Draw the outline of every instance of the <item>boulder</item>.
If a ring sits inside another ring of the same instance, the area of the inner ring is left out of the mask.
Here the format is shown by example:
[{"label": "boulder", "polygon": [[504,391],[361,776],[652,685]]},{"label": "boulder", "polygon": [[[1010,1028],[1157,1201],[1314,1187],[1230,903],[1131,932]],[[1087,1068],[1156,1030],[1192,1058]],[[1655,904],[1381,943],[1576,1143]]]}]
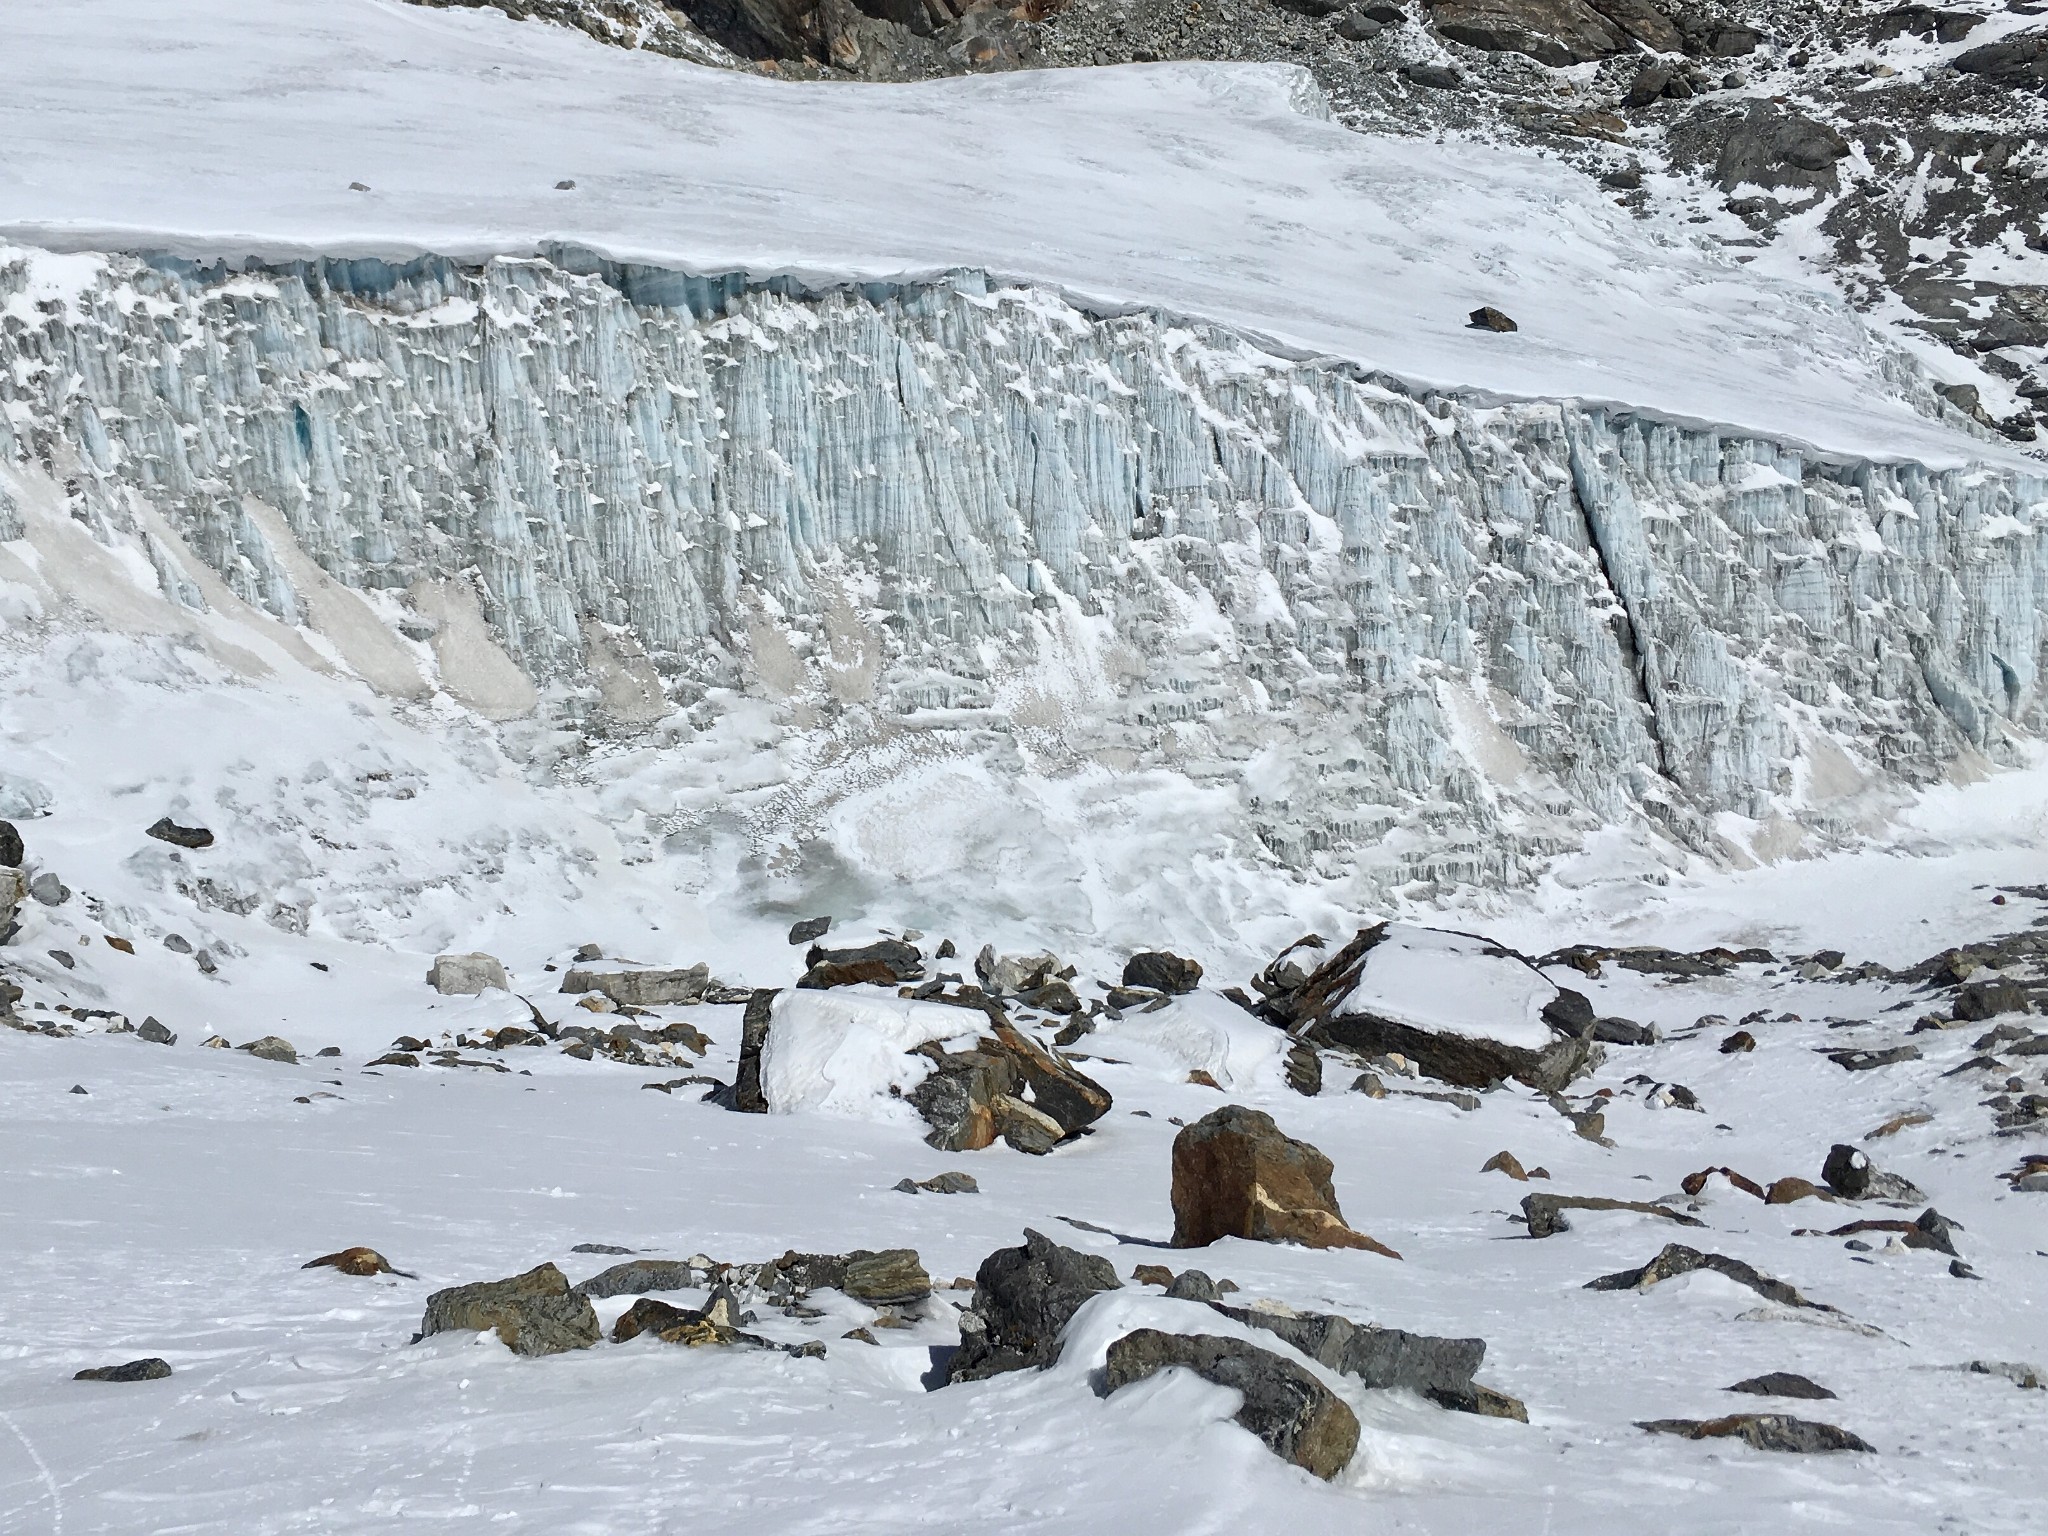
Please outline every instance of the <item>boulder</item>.
[{"label": "boulder", "polygon": [[995,1251],[978,1268],[974,1293],[961,1318],[961,1346],[948,1365],[948,1381],[981,1380],[1007,1371],[1048,1366],[1057,1358],[1060,1334],[1079,1307],[1095,1294],[1122,1287],[1109,1260],[1059,1245],[1033,1230],[1025,1229],[1023,1246]]},{"label": "boulder", "polygon": [[1559,1034],[1581,1015],[1527,959],[1481,936],[1391,922],[1363,930],[1297,986],[1284,991],[1275,986],[1258,1012],[1310,1043],[1345,1048],[1368,1057],[1401,1054],[1427,1075],[1462,1088],[1486,1088],[1511,1077],[1545,1092],[1557,1092],[1605,1058],[1600,1045],[1576,1032]]},{"label": "boulder", "polygon": [[844,963],[824,962],[811,966],[797,983],[799,989],[824,990],[836,987],[862,984],[896,986],[898,981],[895,969],[878,958]]},{"label": "boulder", "polygon": [[1204,970],[1198,962],[1163,951],[1135,953],[1124,965],[1121,980],[1123,986],[1149,989],[1162,993],[1176,995],[1192,992],[1199,986]]},{"label": "boulder", "polygon": [[1074,972],[1049,951],[1020,955],[998,955],[992,946],[984,946],[975,960],[976,975],[985,990],[993,996],[1011,996],[1033,991],[1056,979],[1071,979]]},{"label": "boulder", "polygon": [[2031,1010],[2031,999],[2025,987],[2008,981],[1971,981],[1957,991],[1952,1010],[1953,1016],[1957,1021],[1972,1022],[1984,1021],[2005,1014],[2025,1014]]},{"label": "boulder", "polygon": [[1624,30],[1584,0],[1430,0],[1431,18],[1438,32],[1450,40],[1488,51],[1521,53],[1547,66],[1563,67],[1602,59],[1632,49],[1633,43]]},{"label": "boulder", "polygon": [[1230,1104],[1181,1129],[1173,1145],[1171,1198],[1175,1217],[1174,1246],[1201,1247],[1227,1236],[1324,1248],[1362,1248],[1398,1258],[1399,1254],[1345,1224],[1331,1182],[1332,1164],[1312,1145],[1284,1136],[1269,1114]]},{"label": "boulder", "polygon": [[802,920],[793,924],[788,933],[789,945],[809,944],[822,937],[830,930],[833,920],[829,915]]},{"label": "boulder", "polygon": [[441,995],[478,995],[488,989],[511,991],[509,978],[502,963],[491,955],[480,952],[442,954],[436,957],[426,977],[429,984]]},{"label": "boulder", "polygon": [[1058,1124],[1063,1136],[1074,1134],[1104,1116],[1114,1104],[1111,1095],[1101,1085],[1077,1070],[1061,1054],[1044,1046],[1007,1023],[995,1023],[993,1031],[996,1043],[1009,1053],[1028,1089],[1033,1106]]},{"label": "boulder", "polygon": [[146,1017],[136,1031],[138,1039],[150,1043],[165,1045],[175,1045],[177,1036],[153,1016]]},{"label": "boulder", "polygon": [[1024,1082],[1011,1054],[998,1048],[948,1052],[935,1043],[920,1049],[934,1064],[934,1070],[906,1096],[931,1128],[924,1141],[942,1152],[978,1150],[991,1145],[1002,1132],[995,1106],[999,1099],[1014,1097]]},{"label": "boulder", "polygon": [[61,906],[70,899],[72,893],[55,872],[44,870],[28,882],[28,895],[40,904],[52,907]]},{"label": "boulder", "polygon": [[0,820],[0,867],[12,869],[21,867],[25,856],[24,842],[17,828],[11,821]]},{"label": "boulder", "polygon": [[1358,1324],[1339,1315],[1297,1311],[1272,1304],[1235,1308],[1219,1304],[1214,1308],[1225,1317],[1272,1333],[1324,1367],[1356,1378],[1369,1388],[1409,1390],[1425,1396],[1458,1396],[1474,1389],[1474,1375],[1484,1359],[1486,1344],[1479,1338],[1441,1338]]},{"label": "boulder", "polygon": [[646,1007],[696,1003],[701,1001],[710,983],[709,964],[701,963],[684,968],[666,969],[626,970],[603,972],[574,967],[566,973],[560,991],[571,994],[599,993],[616,1005]]},{"label": "boulder", "polygon": [[1142,1328],[1114,1342],[1108,1350],[1101,1387],[1106,1396],[1168,1368],[1186,1368],[1205,1379],[1239,1391],[1243,1399],[1234,1421],[1255,1435],[1277,1455],[1323,1479],[1332,1479],[1348,1464],[1358,1445],[1359,1423],[1349,1406],[1300,1365],[1241,1340],[1205,1335],[1188,1336]]},{"label": "boulder", "polygon": [[175,823],[168,817],[163,817],[146,829],[147,836],[187,850],[200,850],[212,846],[215,840],[211,831],[201,827],[186,827]]},{"label": "boulder", "polygon": [[877,962],[885,968],[896,983],[917,980],[923,977],[923,958],[920,950],[905,941],[886,939],[855,948],[827,949],[815,945],[806,952],[805,963],[808,971],[822,966],[847,967]]},{"label": "boulder", "polygon": [[165,1379],[173,1374],[167,1362],[160,1358],[151,1357],[132,1361],[118,1365],[84,1369],[75,1373],[74,1380],[122,1383],[127,1383]]},{"label": "boulder", "polygon": [[1011,1095],[1000,1095],[989,1105],[998,1134],[1011,1149],[1033,1155],[1047,1155],[1058,1146],[1066,1134],[1060,1123],[1033,1105]]},{"label": "boulder", "polygon": [[947,1171],[923,1180],[916,1180],[906,1177],[893,1186],[894,1190],[907,1193],[930,1193],[946,1195],[966,1193],[979,1193],[979,1185],[974,1176],[963,1172]]},{"label": "boulder", "polygon": [[298,1058],[296,1050],[289,1041],[277,1036],[265,1036],[237,1048],[260,1059],[287,1064],[297,1064]]},{"label": "boulder", "polygon": [[1491,306],[1482,306],[1468,313],[1468,328],[1485,330],[1497,333],[1510,333],[1518,331],[1518,324],[1501,310]]},{"label": "boulder", "polygon": [[588,1347],[598,1342],[601,1328],[588,1296],[573,1290],[563,1273],[553,1263],[545,1263],[521,1275],[502,1280],[457,1286],[433,1293],[428,1299],[419,1336],[423,1338],[447,1331],[493,1331],[516,1354],[539,1356]]},{"label": "boulder", "polygon": [[1737,1414],[1709,1420],[1671,1419],[1638,1421],[1637,1427],[1650,1432],[1676,1435],[1691,1439],[1737,1438],[1760,1450],[1794,1453],[1819,1453],[1841,1451],[1873,1452],[1874,1448],[1853,1433],[1832,1425],[1775,1414]]},{"label": "boulder", "polygon": [[1385,24],[1355,9],[1337,17],[1331,28],[1339,38],[1354,42],[1364,42],[1376,37],[1384,30]]},{"label": "boulder", "polygon": [[1865,1153],[1850,1144],[1834,1144],[1823,1165],[1823,1180],[1832,1192],[1842,1198],[1852,1200],[1874,1199],[1916,1203],[1926,1200],[1924,1192],[1903,1177],[1878,1168]]}]

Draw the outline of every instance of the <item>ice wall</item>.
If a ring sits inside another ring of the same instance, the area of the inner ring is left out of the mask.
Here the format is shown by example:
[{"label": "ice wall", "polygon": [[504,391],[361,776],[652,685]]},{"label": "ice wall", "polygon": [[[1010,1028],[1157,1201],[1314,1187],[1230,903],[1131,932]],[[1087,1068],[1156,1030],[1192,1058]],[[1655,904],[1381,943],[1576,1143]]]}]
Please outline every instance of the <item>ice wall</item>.
[{"label": "ice wall", "polygon": [[1398,881],[1512,879],[1598,822],[1644,818],[1693,848],[1846,830],[1884,787],[1931,779],[1971,752],[1998,758],[2041,725],[2048,601],[2048,480],[2000,471],[1816,462],[1781,444],[1552,402],[1493,407],[1409,395],[1350,366],[1276,358],[1230,332],[1140,313],[1106,318],[965,273],[934,285],[807,292],[621,266],[573,251],[474,265],[345,261],[234,269],[0,250],[0,458],[64,482],[72,514],[104,542],[137,541],[174,600],[205,603],[184,563],[202,560],[244,601],[318,630],[309,561],[441,659],[503,647],[476,699],[611,737],[704,731],[746,695],[773,701],[775,730],[829,744],[777,813],[808,826],[907,749],[1100,786],[1170,773],[1224,799],[1247,856]]}]

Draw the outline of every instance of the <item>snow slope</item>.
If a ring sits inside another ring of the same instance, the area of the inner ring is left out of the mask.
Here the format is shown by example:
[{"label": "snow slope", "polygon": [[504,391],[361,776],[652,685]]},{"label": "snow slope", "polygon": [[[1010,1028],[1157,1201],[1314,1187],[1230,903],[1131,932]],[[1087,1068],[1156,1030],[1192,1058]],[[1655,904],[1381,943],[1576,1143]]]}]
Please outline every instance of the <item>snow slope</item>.
[{"label": "snow slope", "polygon": [[[1676,224],[1640,223],[1605,201],[1589,178],[1538,155],[1358,137],[1302,109],[1307,76],[1287,69],[1176,65],[949,80],[907,87],[798,86],[613,50],[560,30],[368,0],[4,1],[0,29],[9,87],[0,103],[0,237],[73,249],[166,249],[195,255],[521,254],[553,239],[701,272],[791,273],[819,281],[913,275],[966,265],[1062,289],[1099,306],[1150,305],[1238,324],[1289,349],[1336,354],[1416,382],[1512,397],[1620,402],[1685,421],[1732,424],[1848,454],[1949,464],[2010,453],[1931,423],[1908,405],[1901,363],[1822,282],[1738,266]],[[1508,337],[1465,329],[1466,312],[1483,303],[1505,308],[1523,327]]]}]

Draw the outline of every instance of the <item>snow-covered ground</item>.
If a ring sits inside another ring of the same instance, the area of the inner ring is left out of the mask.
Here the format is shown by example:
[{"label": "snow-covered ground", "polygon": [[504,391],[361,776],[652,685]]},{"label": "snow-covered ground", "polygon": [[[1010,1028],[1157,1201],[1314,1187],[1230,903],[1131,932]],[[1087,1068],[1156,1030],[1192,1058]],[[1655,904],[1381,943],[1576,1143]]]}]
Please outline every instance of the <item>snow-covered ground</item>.
[{"label": "snow-covered ground", "polygon": [[[1271,1530],[1370,1523],[1415,1530],[1752,1530],[1838,1521],[1876,1532],[2032,1530],[2041,1396],[1957,1365],[2048,1356],[2040,1211],[1996,1178],[2041,1139],[1995,1137],[1976,1074],[1949,1078],[1977,1029],[1918,1035],[1923,1060],[1850,1075],[1816,1048],[1892,1043],[1920,1012],[1903,989],[1762,974],[1676,984],[1621,972],[1548,974],[1672,1038],[1611,1056],[1586,1089],[1613,1088],[1601,1147],[1535,1095],[1509,1087],[1471,1113],[1424,1098],[1354,1094],[1339,1058],[1313,1100],[1284,1087],[1280,1036],[1211,992],[1101,1028],[1078,1047],[1117,1105],[1093,1135],[1048,1157],[931,1151],[902,1107],[855,1093],[888,1063],[830,1056],[843,1089],[753,1117],[641,1085],[693,1070],[731,1080],[738,1007],[660,1009],[713,1037],[702,1068],[641,1069],[522,1047],[495,1057],[516,1070],[367,1068],[393,1041],[529,1022],[513,997],[440,998],[422,980],[435,951],[489,949],[549,1019],[579,1020],[548,971],[583,941],[651,965],[707,961],[723,980],[786,986],[802,968],[770,877],[738,863],[695,888],[610,830],[636,770],[661,778],[661,754],[629,755],[596,786],[539,774],[453,705],[396,704],[263,647],[266,621],[203,618],[273,670],[234,681],[189,640],[58,630],[9,651],[0,699],[6,795],[31,854],[74,892],[62,907],[30,903],[5,965],[36,1002],[160,1017],[180,1038],[163,1048],[88,1021],[74,1039],[0,1031],[0,1220],[11,1265],[0,1366],[0,1525],[10,1531],[563,1530]],[[1419,1331],[1486,1338],[1484,1381],[1529,1403],[1529,1425],[1473,1418],[1341,1383],[1366,1426],[1362,1452],[1335,1486],[1315,1484],[1229,1424],[1233,1394],[1181,1379],[1097,1399],[1083,1357],[1135,1325],[1231,1332],[1213,1312],[1134,1288],[1076,1321],[1076,1358],[1056,1369],[930,1392],[922,1382],[966,1292],[941,1290],[923,1321],[868,1344],[839,1337],[871,1313],[837,1298],[810,1323],[765,1312],[765,1332],[827,1342],[824,1360],[635,1343],[533,1361],[463,1335],[407,1345],[431,1289],[558,1262],[577,1280],[609,1263],[574,1243],[756,1262],[785,1251],[914,1246],[937,1279],[966,1275],[1028,1225],[1114,1262],[1196,1265],[1259,1296]],[[1540,890],[1453,903],[1446,920],[1534,949],[1581,940],[1840,948],[1896,966],[2033,917],[2032,902],[1991,906],[1987,884],[2038,878],[2048,769],[1933,793],[1887,846],[1732,875],[1594,841]],[[1164,1250],[1172,1125],[1224,1102],[1195,1069],[1331,1155],[1346,1217],[1406,1258],[1226,1243],[1194,1254]],[[1826,1149],[1913,1109],[1934,1119],[1867,1146],[1963,1226],[1961,1250],[1982,1280],[1951,1278],[1944,1255],[1793,1234],[1892,1209],[1765,1205],[1713,1181],[1691,1230],[1630,1213],[1575,1214],[1573,1232],[1532,1243],[1505,1219],[1529,1190],[1656,1199],[1701,1167],[1816,1178]],[[1007,895],[958,879],[838,912],[837,936],[914,925],[962,950],[1055,943],[1092,991],[1130,949],[1050,905],[1036,931]],[[1118,927],[1194,954],[1227,986],[1309,925],[1340,938],[1367,919],[1316,887],[1243,873],[1235,944],[1217,944],[1214,916],[1160,900]],[[1794,1407],[1862,1434],[1878,1454],[1807,1459],[1643,1435],[1634,1420],[1778,1406],[1721,1389],[1768,1369],[1803,1371],[1842,1399]],[[1677,1240],[1750,1261],[1877,1332],[1814,1324],[1711,1276],[1615,1295],[1580,1288]],[[351,1279],[300,1263],[361,1242],[418,1278]],[[172,1362],[171,1381],[117,1387],[71,1381],[74,1370],[148,1355]],[[1724,1056],[1698,1016],[1804,1015],[1803,1022],[1753,1025],[1758,1051]],[[297,1067],[198,1046],[216,1031],[236,1043],[279,1033],[303,1053]],[[161,814],[214,829],[214,848],[176,854],[141,831]],[[977,1176],[979,1195],[906,1195],[890,1186],[955,1167]],[[1072,850],[1074,880],[1149,854],[1141,842]],[[1503,1148],[1553,1178],[1524,1186],[1478,1168]],[[1679,1081],[1703,1109],[1653,1108],[1654,1084]],[[215,958],[213,976],[163,942],[173,932]]]},{"label": "snow-covered ground", "polygon": [[[2010,453],[1934,425],[1905,404],[1894,350],[1789,255],[1746,266],[1676,219],[1638,222],[1581,173],[1536,154],[1358,136],[1314,115],[1307,75],[1287,68],[1186,64],[1012,74],[899,87],[797,85],[622,52],[557,28],[510,25],[492,13],[430,11],[388,0],[3,0],[0,30],[9,86],[0,101],[0,238],[76,250],[167,250],[208,257],[523,253],[557,240],[699,272],[789,273],[829,282],[976,267],[1061,289],[1099,306],[1149,305],[1240,325],[1286,348],[1337,355],[1415,382],[1509,397],[1606,400],[1685,420],[1745,427],[1836,452],[1946,464]],[[1520,323],[1512,336],[1467,329],[1467,312],[1490,303]]]}]

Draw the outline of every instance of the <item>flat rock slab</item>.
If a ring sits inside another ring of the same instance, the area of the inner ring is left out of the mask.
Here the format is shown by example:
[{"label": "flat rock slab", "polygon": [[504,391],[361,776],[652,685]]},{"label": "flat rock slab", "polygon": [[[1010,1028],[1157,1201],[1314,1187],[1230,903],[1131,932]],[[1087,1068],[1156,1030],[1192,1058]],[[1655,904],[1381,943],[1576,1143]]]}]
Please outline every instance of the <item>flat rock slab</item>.
[{"label": "flat rock slab", "polygon": [[1586,1284],[1585,1289],[1600,1290],[1646,1289],[1667,1279],[1698,1270],[1715,1272],[1751,1289],[1767,1299],[1783,1305],[1836,1313],[1837,1308],[1809,1300],[1790,1284],[1767,1275],[1744,1262],[1719,1254],[1702,1252],[1679,1244],[1670,1244],[1642,1267],[1600,1277]]},{"label": "flat rock slab", "polygon": [[606,971],[573,968],[566,973],[560,990],[564,993],[598,993],[621,1005],[649,1007],[700,1002],[710,984],[709,964],[701,963],[686,968]]},{"label": "flat rock slab", "polygon": [[74,1380],[124,1383],[147,1381],[168,1378],[173,1374],[171,1368],[164,1359],[152,1357],[132,1361],[117,1365],[84,1369],[75,1373]]},{"label": "flat rock slab", "polygon": [[1356,1378],[1369,1388],[1410,1390],[1424,1395],[1470,1393],[1473,1379],[1484,1358],[1487,1344],[1480,1338],[1443,1338],[1357,1324],[1343,1316],[1260,1307],[1214,1306],[1222,1316],[1270,1332],[1325,1367]]},{"label": "flat rock slab", "polygon": [[655,1259],[634,1259],[611,1266],[574,1287],[575,1292],[593,1300],[623,1295],[641,1295],[651,1292],[685,1290],[704,1283],[706,1276],[687,1262]]},{"label": "flat rock slab", "polygon": [[1670,1434],[1696,1440],[1714,1438],[1737,1438],[1760,1450],[1794,1453],[1820,1453],[1840,1451],[1873,1452],[1875,1448],[1853,1433],[1833,1425],[1776,1414],[1737,1414],[1709,1420],[1669,1419],[1638,1421],[1637,1427],[1653,1433]]},{"label": "flat rock slab", "polygon": [[1833,1400],[1837,1394],[1801,1375],[1788,1372],[1770,1372],[1735,1383],[1724,1390],[1754,1395],[1783,1397],[1810,1400]]},{"label": "flat rock slab", "polygon": [[1351,1408],[1306,1370],[1276,1354],[1240,1340],[1206,1335],[1185,1336],[1142,1328],[1114,1342],[1108,1350],[1102,1381],[1105,1396],[1167,1369],[1182,1367],[1216,1384],[1238,1389],[1244,1399],[1234,1421],[1255,1435],[1277,1455],[1327,1481],[1346,1467],[1358,1446],[1359,1424]]},{"label": "flat rock slab", "polygon": [[1538,1192],[1524,1197],[1522,1205],[1531,1238],[1544,1238],[1572,1229],[1562,1213],[1567,1210],[1621,1210],[1653,1215],[1679,1224],[1697,1228],[1706,1226],[1704,1222],[1659,1203],[1621,1200],[1604,1197],[1577,1197]]}]

